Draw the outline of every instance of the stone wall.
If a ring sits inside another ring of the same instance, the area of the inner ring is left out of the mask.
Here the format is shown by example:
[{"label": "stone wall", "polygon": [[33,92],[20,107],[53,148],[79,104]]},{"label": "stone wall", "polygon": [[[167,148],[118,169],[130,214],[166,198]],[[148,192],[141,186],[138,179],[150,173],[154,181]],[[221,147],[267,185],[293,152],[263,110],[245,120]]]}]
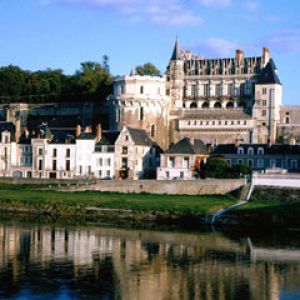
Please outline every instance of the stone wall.
[{"label": "stone wall", "polygon": [[251,197],[251,200],[264,200],[268,201],[269,200],[290,201],[300,201],[300,188],[296,189],[297,188],[290,188],[266,186],[257,186],[254,191]]},{"label": "stone wall", "polygon": [[100,181],[99,179],[95,185],[78,187],[76,186],[71,186],[68,190],[87,190],[105,191],[127,193],[142,193],[180,195],[198,195],[221,194],[226,194],[235,191],[246,183],[243,179],[238,180],[234,179],[221,180],[211,179],[205,180],[193,180],[189,181],[185,180],[161,181],[151,180],[145,180],[131,181],[127,180],[121,181]]},{"label": "stone wall", "polygon": [[89,190],[110,192],[131,193],[169,194],[172,195],[205,195],[226,194],[240,189],[245,183],[245,179],[228,179],[220,180],[216,179],[196,180],[168,180],[164,181],[150,180],[99,180],[75,179],[71,180],[59,179],[8,178],[0,178],[0,183],[9,184],[25,184],[48,185],[64,185],[60,188],[65,191],[82,191]]}]

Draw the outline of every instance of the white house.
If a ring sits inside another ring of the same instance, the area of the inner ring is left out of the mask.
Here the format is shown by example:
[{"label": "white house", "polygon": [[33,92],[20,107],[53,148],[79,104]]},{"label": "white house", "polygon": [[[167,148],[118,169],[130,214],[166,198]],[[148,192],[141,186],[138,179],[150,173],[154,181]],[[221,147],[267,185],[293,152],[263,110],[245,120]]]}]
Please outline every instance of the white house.
[{"label": "white house", "polygon": [[194,140],[192,143],[191,140],[187,138],[184,138],[174,145],[170,146],[168,150],[161,155],[161,160],[160,167],[157,168],[157,180],[183,179],[187,180],[194,179],[197,172],[199,172],[203,161],[205,163],[207,158],[209,154],[204,143],[200,140]]}]

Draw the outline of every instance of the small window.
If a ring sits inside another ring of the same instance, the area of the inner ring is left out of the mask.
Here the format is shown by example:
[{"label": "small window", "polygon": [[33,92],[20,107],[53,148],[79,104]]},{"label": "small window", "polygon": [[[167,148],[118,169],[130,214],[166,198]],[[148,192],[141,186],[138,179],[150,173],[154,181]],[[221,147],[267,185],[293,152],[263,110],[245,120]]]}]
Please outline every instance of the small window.
[{"label": "small window", "polygon": [[108,176],[109,178],[110,174],[110,170],[107,170],[106,172],[106,176]]},{"label": "small window", "polygon": [[267,100],[262,100],[262,104],[263,106],[267,106]]},{"label": "small window", "polygon": [[57,170],[57,162],[58,161],[54,160],[52,162],[52,170],[55,171]]},{"label": "small window", "polygon": [[183,179],[184,177],[184,172],[182,171],[180,171],[180,179]]},{"label": "small window", "polygon": [[267,94],[267,88],[263,88],[262,90],[262,94],[265,95]]},{"label": "small window", "polygon": [[40,148],[38,150],[38,155],[43,155],[43,150],[44,149]]},{"label": "small window", "polygon": [[169,178],[170,176],[170,175],[169,171],[166,171],[166,178]]},{"label": "small window", "polygon": [[285,124],[290,124],[290,118],[291,117],[287,116],[285,118]]},{"label": "small window", "polygon": [[107,166],[111,166],[111,159],[109,158],[106,159],[106,164]]},{"label": "small window", "polygon": [[57,149],[53,149],[53,157],[57,157]]},{"label": "small window", "polygon": [[70,158],[70,149],[66,149],[66,157],[69,158]]},{"label": "small window", "polygon": [[243,164],[243,160],[239,159],[238,162],[239,165],[242,165]]},{"label": "small window", "polygon": [[267,113],[266,110],[262,110],[261,115],[261,116],[265,117],[263,116],[266,116]]},{"label": "small window", "polygon": [[124,146],[122,148],[122,154],[124,154],[124,155],[128,154],[128,147]]},{"label": "small window", "polygon": [[66,171],[70,171],[70,160],[66,160]]},{"label": "small window", "polygon": [[175,167],[175,157],[170,157],[169,160],[169,167]]},{"label": "small window", "polygon": [[140,94],[144,94],[144,86],[140,86]]},{"label": "small window", "polygon": [[155,136],[155,126],[153,123],[150,128],[150,135],[153,139]]},{"label": "small window", "polygon": [[142,107],[140,107],[139,118],[140,120],[144,120],[144,108]]},{"label": "small window", "polygon": [[99,166],[102,166],[103,164],[103,159],[101,157],[99,160]]}]

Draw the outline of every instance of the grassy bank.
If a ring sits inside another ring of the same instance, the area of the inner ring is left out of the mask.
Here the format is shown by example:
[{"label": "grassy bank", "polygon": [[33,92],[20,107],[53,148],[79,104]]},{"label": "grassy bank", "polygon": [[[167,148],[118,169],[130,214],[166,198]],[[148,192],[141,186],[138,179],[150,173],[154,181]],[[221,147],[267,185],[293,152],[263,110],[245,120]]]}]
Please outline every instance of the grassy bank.
[{"label": "grassy bank", "polygon": [[86,192],[60,192],[52,190],[36,190],[37,186],[21,185],[0,185],[0,209],[5,210],[10,210],[34,212],[59,214],[62,215],[71,215],[86,214],[88,208],[95,208],[128,210],[142,212],[158,212],[170,214],[191,215],[206,215],[230,205],[237,199],[230,195],[192,196],[184,196],[141,194],[126,194],[88,191]]},{"label": "grassy bank", "polygon": [[286,227],[300,228],[300,201],[292,201],[267,200],[254,200],[243,206],[241,206],[233,211],[225,217],[233,219],[237,221],[237,223],[249,225],[259,227],[263,230],[267,227]]}]

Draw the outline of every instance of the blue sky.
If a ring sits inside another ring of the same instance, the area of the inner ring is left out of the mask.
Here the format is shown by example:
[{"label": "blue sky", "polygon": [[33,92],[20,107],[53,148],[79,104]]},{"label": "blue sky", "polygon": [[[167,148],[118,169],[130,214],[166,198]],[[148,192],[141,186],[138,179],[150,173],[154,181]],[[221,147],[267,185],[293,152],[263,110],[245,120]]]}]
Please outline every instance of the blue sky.
[{"label": "blue sky", "polygon": [[113,75],[129,73],[131,67],[150,61],[164,72],[171,54],[176,34],[183,49],[191,49],[193,53],[213,58],[234,56],[235,49],[240,48],[244,50],[246,56],[261,55],[263,45],[269,47],[278,69],[283,86],[283,104],[300,104],[300,96],[297,89],[300,85],[300,0],[294,0],[144,0],[0,0],[0,65],[16,64],[25,69],[34,70],[50,68],[62,68],[66,74],[73,74],[82,62],[90,60],[101,62],[104,53],[110,57],[111,71]]}]

